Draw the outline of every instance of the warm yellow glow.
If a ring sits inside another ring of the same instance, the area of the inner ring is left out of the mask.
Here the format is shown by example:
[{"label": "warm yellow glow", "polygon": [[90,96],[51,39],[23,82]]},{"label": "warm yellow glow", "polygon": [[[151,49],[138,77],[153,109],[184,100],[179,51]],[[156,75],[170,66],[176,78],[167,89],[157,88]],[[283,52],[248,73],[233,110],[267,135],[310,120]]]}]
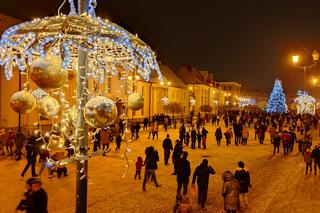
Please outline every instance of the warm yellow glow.
[{"label": "warm yellow glow", "polygon": [[171,82],[169,80],[168,85],[171,85]]},{"label": "warm yellow glow", "polygon": [[294,63],[298,63],[299,61],[299,55],[293,55],[292,58],[292,62]]},{"label": "warm yellow glow", "polygon": [[137,80],[140,80],[140,76],[135,76],[136,81]]},{"label": "warm yellow glow", "polygon": [[312,80],[313,84],[316,84],[318,81],[319,80],[315,78]]},{"label": "warm yellow glow", "polygon": [[194,87],[189,87],[190,90],[194,89],[192,88]]},{"label": "warm yellow glow", "polygon": [[164,85],[164,82],[162,81],[159,83],[162,85]]},{"label": "warm yellow glow", "polygon": [[132,76],[128,76],[128,80],[132,80]]},{"label": "warm yellow glow", "polygon": [[315,49],[312,54],[313,61],[315,61],[315,62],[319,60],[319,54]]}]

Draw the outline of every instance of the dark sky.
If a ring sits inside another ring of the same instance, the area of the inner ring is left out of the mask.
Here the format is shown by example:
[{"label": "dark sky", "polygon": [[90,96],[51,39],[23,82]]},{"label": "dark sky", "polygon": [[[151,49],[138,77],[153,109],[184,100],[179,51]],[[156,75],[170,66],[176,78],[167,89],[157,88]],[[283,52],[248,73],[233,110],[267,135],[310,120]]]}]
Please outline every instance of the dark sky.
[{"label": "dark sky", "polygon": [[[182,0],[98,0],[97,14],[114,22],[132,32],[137,34],[156,51],[159,59],[170,66],[173,70],[177,70],[182,64],[190,64],[200,70],[208,70],[213,72],[216,79],[221,80],[240,81],[245,88],[253,88],[270,91],[274,83],[274,79],[278,77],[282,79],[285,88],[289,91],[294,91],[302,87],[302,71],[294,68],[290,63],[290,54],[299,51],[320,49],[320,1],[312,0]],[[13,0],[7,1],[1,0],[0,12],[22,19],[55,15],[62,0]],[[320,65],[308,73],[308,78],[320,72]],[[63,11],[67,12],[67,3]]]}]

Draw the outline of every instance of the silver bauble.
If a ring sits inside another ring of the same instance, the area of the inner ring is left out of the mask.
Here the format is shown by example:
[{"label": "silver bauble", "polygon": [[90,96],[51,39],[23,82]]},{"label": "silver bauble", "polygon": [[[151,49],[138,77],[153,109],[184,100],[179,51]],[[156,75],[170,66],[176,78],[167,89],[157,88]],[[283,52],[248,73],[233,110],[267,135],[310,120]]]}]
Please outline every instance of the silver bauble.
[{"label": "silver bauble", "polygon": [[54,117],[58,114],[60,109],[60,105],[58,101],[54,98],[50,96],[48,96],[41,98],[37,103],[37,110],[40,114],[43,117],[49,119]]},{"label": "silver bauble", "polygon": [[93,127],[100,128],[105,127],[113,123],[117,117],[117,108],[114,102],[110,99],[106,97],[102,96],[96,96],[88,101],[85,107],[85,119],[87,123]]},{"label": "silver bauble", "polygon": [[36,105],[36,100],[34,96],[30,93],[26,91],[20,91],[13,94],[10,100],[10,105],[13,110],[18,113],[22,114],[26,113],[30,113],[34,108]]},{"label": "silver bauble", "polygon": [[32,65],[29,74],[32,80],[35,84],[41,88],[46,89],[51,89],[58,88],[64,85],[66,82],[68,78],[68,71],[61,68],[61,61],[60,57],[54,56],[47,56],[47,57],[36,60]]},{"label": "silver bauble", "polygon": [[144,104],[144,100],[143,96],[139,93],[133,93],[129,95],[128,100],[128,107],[132,110],[141,110],[139,109],[143,108]]}]

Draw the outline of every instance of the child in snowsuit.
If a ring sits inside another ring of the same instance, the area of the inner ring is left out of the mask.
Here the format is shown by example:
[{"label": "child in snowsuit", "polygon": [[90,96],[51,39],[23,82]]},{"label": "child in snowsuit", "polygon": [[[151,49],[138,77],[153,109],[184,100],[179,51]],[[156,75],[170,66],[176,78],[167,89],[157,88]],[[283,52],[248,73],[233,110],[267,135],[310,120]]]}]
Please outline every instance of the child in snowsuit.
[{"label": "child in snowsuit", "polygon": [[141,172],[143,165],[144,167],[142,157],[138,157],[136,163],[135,162],[136,170],[136,171],[134,179],[136,179],[138,176],[138,179],[141,179]]}]

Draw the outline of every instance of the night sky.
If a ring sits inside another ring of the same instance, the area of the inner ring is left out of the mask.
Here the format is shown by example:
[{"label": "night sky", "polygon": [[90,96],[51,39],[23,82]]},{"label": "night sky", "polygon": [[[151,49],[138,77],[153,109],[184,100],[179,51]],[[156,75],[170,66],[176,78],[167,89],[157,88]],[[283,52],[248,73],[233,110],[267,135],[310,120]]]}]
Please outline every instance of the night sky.
[{"label": "night sky", "polygon": [[[293,92],[302,87],[302,71],[295,68],[290,64],[290,55],[296,52],[306,52],[315,49],[320,50],[320,1],[314,0],[200,0],[103,0],[98,0],[97,14],[103,18],[107,18],[130,31],[136,34],[156,51],[159,60],[176,70],[183,64],[190,64],[200,70],[208,70],[213,72],[216,80],[240,81],[244,88],[258,89],[269,92],[273,86],[275,77],[281,78],[287,91]],[[54,0],[1,0],[0,12],[15,17],[25,20],[37,17],[49,16],[57,14],[57,9],[62,1]],[[318,74],[320,76],[320,65],[308,73],[308,79]],[[67,13],[68,3],[62,10]]]}]

